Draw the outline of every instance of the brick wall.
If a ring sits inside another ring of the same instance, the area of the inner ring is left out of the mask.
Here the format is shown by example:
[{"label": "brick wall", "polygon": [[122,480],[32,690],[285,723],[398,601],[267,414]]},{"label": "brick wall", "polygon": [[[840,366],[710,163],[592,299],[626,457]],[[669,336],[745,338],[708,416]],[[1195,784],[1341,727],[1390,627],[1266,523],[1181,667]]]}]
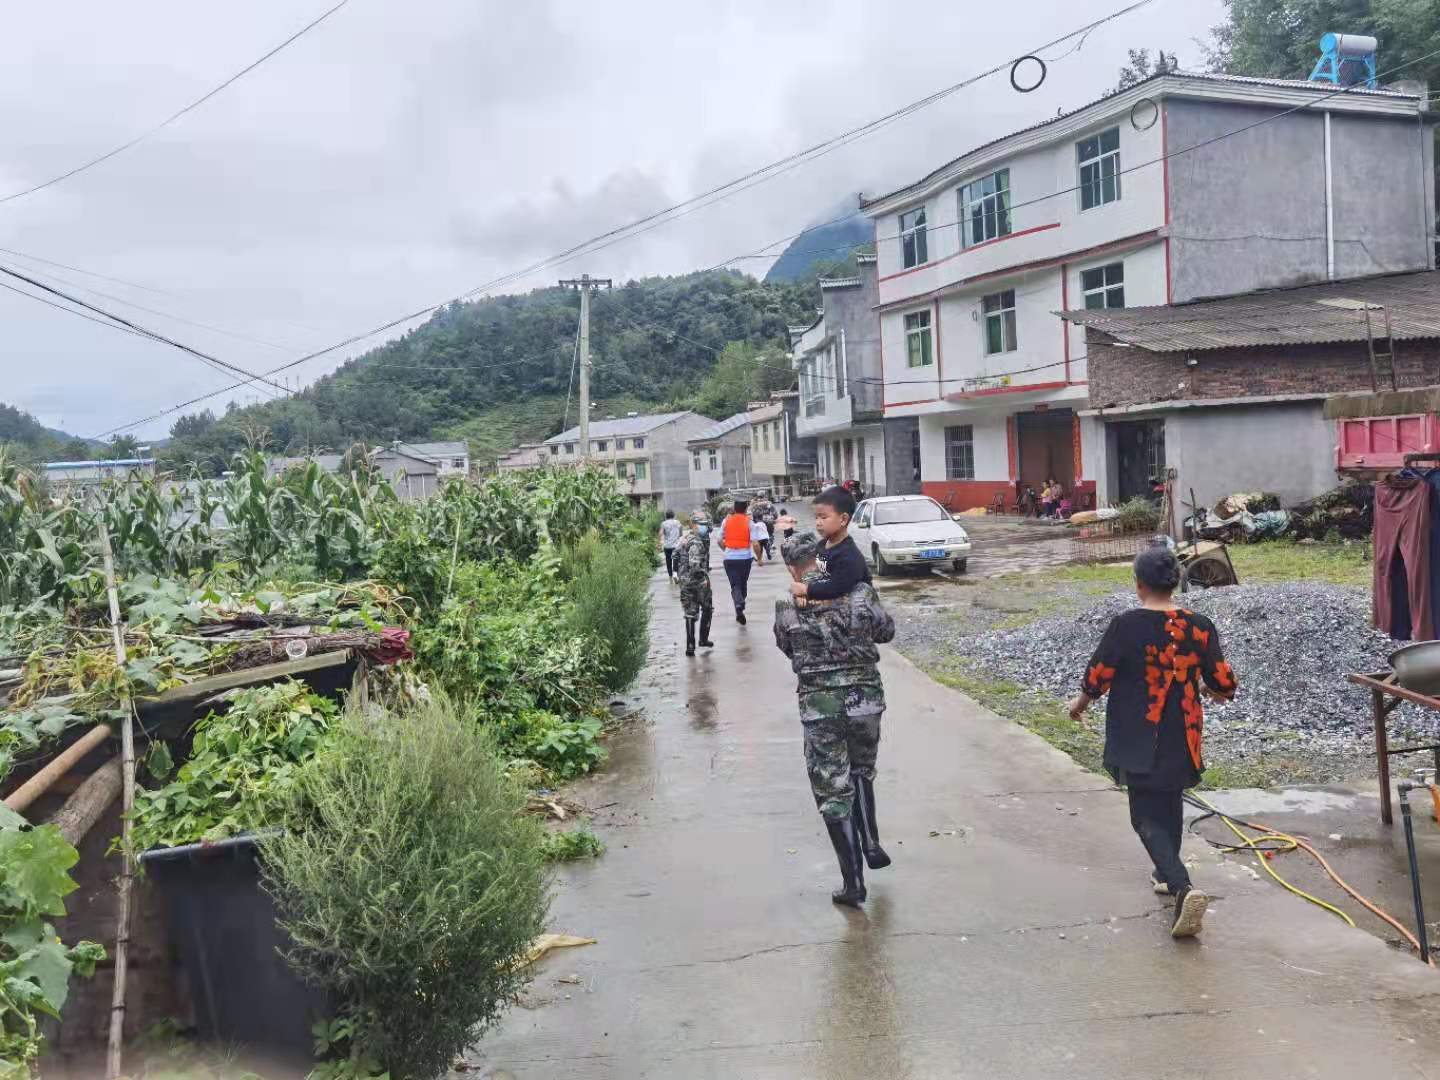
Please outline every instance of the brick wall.
[{"label": "brick wall", "polygon": [[[1173,400],[1217,399],[1304,393],[1335,393],[1372,390],[1367,348],[1363,342],[1210,350],[1193,353],[1161,353],[1115,345],[1113,337],[1087,328],[1088,370],[1091,406],[1096,408]],[[1397,380],[1400,388],[1440,385],[1440,338],[1398,342]],[[1186,365],[1191,356],[1199,362],[1194,368]]]}]

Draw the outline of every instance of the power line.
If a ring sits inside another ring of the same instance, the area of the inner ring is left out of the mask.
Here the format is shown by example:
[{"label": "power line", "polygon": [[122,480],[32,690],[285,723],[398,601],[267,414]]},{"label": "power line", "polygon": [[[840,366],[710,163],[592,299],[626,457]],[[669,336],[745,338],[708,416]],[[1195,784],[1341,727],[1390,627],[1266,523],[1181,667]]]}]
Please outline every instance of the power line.
[{"label": "power line", "polygon": [[247,376],[250,381],[259,381],[288,394],[288,388],[262,375],[256,375],[240,367],[172,339],[65,292],[11,268],[0,265],[0,273],[17,279],[77,306],[98,315],[145,337],[169,345],[201,360],[209,365],[223,369],[229,373]]},{"label": "power line", "polygon": [[[859,126],[651,214],[632,220],[519,270],[503,274],[454,297],[423,307],[263,373],[267,377],[418,319],[448,305],[513,282],[584,253],[592,253],[714,203],[796,167],[940,101],[981,80],[1008,68],[1014,61],[1082,36],[1157,0],[1138,0],[1128,5],[1013,58]],[[169,414],[170,410],[111,430],[124,430]],[[241,382],[208,395],[216,396],[247,385]]]},{"label": "power line", "polygon": [[35,185],[0,197],[0,204],[11,202],[67,180],[116,156],[144,141],[203,104],[258,67],[327,19],[350,1],[341,0],[260,57],[203,95],[131,139],[96,157]]}]

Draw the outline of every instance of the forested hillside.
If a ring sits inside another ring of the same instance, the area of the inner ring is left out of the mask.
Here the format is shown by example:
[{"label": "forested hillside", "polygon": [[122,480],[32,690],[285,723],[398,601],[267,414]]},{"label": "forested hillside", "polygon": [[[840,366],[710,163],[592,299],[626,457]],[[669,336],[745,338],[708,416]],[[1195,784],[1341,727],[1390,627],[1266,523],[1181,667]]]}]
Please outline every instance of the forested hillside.
[{"label": "forested hillside", "polygon": [[[216,415],[206,412],[179,418],[162,457],[173,464],[195,461],[208,470],[218,469],[248,440],[275,450],[342,449],[353,443],[458,436],[470,438],[480,459],[516,441],[547,436],[559,429],[572,370],[579,301],[574,291],[549,288],[451,305],[419,327],[352,360],[298,396]],[[705,402],[712,409],[743,405],[744,386],[736,387],[733,367],[745,366],[768,386],[778,375],[771,365],[783,362],[787,325],[812,322],[819,296],[813,280],[769,285],[735,272],[716,271],[633,281],[595,296],[592,313],[593,398],[613,409]],[[725,346],[734,344],[719,387],[705,383]]]},{"label": "forested hillside", "polygon": [[28,462],[62,459],[83,459],[93,448],[83,441],[41,425],[33,416],[8,404],[0,403],[0,446],[7,454]]}]

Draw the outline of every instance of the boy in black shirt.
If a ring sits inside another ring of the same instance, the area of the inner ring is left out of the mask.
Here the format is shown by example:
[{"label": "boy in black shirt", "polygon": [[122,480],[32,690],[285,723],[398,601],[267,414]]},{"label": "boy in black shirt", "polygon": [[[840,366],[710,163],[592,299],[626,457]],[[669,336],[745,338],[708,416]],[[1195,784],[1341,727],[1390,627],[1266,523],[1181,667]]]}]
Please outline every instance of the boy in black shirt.
[{"label": "boy in black shirt", "polygon": [[816,531],[826,540],[818,558],[824,563],[825,577],[813,583],[793,582],[790,587],[793,596],[827,601],[847,595],[860,582],[870,583],[871,576],[864,557],[848,534],[848,527],[856,508],[855,498],[842,487],[833,486],[821,492],[814,501]]}]

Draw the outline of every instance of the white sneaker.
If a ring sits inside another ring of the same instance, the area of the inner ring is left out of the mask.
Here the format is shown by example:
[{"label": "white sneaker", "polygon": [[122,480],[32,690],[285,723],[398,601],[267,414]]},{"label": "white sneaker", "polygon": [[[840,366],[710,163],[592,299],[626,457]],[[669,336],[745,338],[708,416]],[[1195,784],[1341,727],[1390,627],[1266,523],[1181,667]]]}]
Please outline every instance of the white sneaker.
[{"label": "white sneaker", "polygon": [[1153,871],[1150,877],[1153,891],[1156,895],[1166,896],[1170,896],[1170,890],[1167,883],[1159,879]]},{"label": "white sneaker", "polygon": [[1177,900],[1174,919],[1171,929],[1171,937],[1176,938],[1196,936],[1201,930],[1204,916],[1208,907],[1209,897],[1199,890],[1192,887],[1184,891]]}]

